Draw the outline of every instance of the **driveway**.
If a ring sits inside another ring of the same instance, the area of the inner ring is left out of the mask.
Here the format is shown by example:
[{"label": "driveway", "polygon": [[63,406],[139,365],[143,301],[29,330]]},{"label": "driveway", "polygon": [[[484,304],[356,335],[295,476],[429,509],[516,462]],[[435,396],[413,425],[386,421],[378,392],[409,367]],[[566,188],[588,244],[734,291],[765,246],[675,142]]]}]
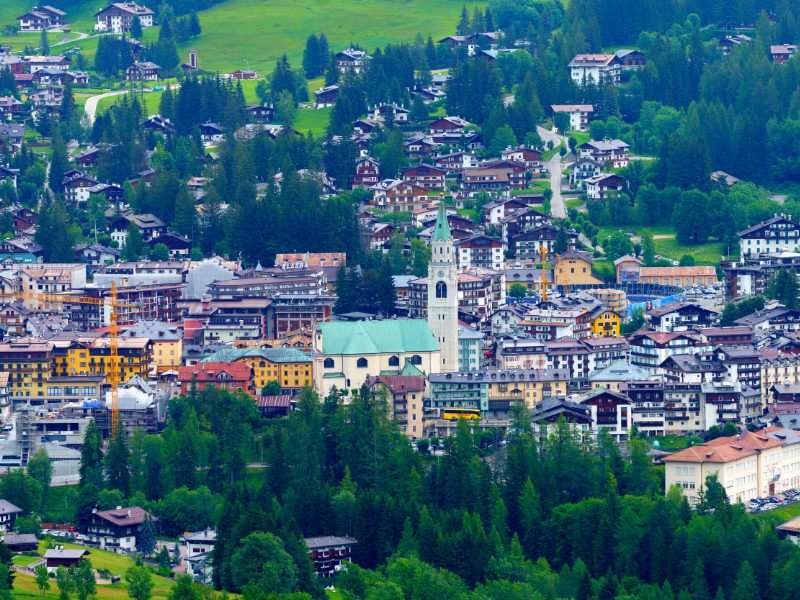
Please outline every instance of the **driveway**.
[{"label": "driveway", "polygon": [[[561,162],[562,158],[557,151],[546,163],[550,176],[550,181],[552,194],[551,203],[551,214],[553,218],[559,219],[563,219],[567,218],[566,206],[561,192],[562,178],[562,166]],[[540,137],[545,143],[552,142],[554,146],[562,143],[563,139],[559,136],[551,131],[541,127],[536,127]]]}]

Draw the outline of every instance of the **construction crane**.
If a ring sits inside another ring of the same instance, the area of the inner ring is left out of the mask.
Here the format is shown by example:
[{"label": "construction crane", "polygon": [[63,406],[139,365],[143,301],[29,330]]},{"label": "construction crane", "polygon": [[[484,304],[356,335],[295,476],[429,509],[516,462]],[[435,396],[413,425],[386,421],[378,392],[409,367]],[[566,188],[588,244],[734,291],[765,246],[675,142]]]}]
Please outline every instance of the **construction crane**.
[{"label": "construction crane", "polygon": [[547,301],[547,286],[546,267],[547,247],[542,243],[539,248],[541,256],[541,260],[542,276],[541,280],[542,284],[542,301],[545,302]]},{"label": "construction crane", "polygon": [[4,298],[11,298],[15,301],[33,300],[45,303],[72,304],[80,304],[110,307],[109,324],[109,360],[106,372],[106,379],[110,388],[111,398],[111,437],[116,435],[119,417],[119,387],[121,383],[121,373],[119,355],[119,308],[140,309],[140,305],[119,302],[116,284],[112,283],[108,297],[76,296],[21,291],[0,294],[0,300]]}]

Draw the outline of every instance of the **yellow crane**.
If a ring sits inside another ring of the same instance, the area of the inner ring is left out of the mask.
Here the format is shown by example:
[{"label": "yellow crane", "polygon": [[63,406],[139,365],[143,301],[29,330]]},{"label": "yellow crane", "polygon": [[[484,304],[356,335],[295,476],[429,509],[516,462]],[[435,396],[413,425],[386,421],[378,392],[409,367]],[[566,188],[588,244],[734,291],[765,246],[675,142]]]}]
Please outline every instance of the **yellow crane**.
[{"label": "yellow crane", "polygon": [[33,300],[45,303],[72,304],[80,304],[100,306],[109,306],[111,311],[109,317],[109,361],[106,376],[111,395],[111,436],[116,435],[119,416],[119,386],[121,382],[121,373],[119,355],[119,308],[140,309],[139,305],[119,302],[116,284],[112,283],[109,296],[104,298],[87,296],[78,296],[20,291],[0,294],[0,299],[11,298],[15,301]]},{"label": "yellow crane", "polygon": [[541,263],[542,273],[542,301],[545,302],[547,301],[547,287],[546,266],[547,248],[544,244],[540,244]]}]

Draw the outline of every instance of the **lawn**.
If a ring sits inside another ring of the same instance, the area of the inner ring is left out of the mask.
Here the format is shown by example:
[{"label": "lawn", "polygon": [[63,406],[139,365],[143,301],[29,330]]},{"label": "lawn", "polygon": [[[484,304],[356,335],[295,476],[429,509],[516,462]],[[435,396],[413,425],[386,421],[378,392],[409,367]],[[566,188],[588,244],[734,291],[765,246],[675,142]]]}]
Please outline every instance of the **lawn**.
[{"label": "lawn", "polygon": [[765,513],[755,513],[754,517],[764,520],[768,520],[776,525],[777,525],[800,515],[800,503],[793,503]]},{"label": "lawn", "polygon": [[30,565],[30,564],[38,561],[42,557],[36,556],[20,555],[14,555],[12,561],[14,565],[25,566]]},{"label": "lawn", "polygon": [[568,137],[575,138],[578,146],[591,140],[591,135],[587,132],[573,131],[570,132]]},{"label": "lawn", "polygon": [[584,201],[580,198],[570,198],[572,199],[565,200],[565,204],[568,209],[570,208],[579,209],[584,206]]},{"label": "lawn", "polygon": [[471,13],[474,6],[486,4],[472,0],[335,0],[229,0],[199,14],[203,33],[198,37],[188,41],[179,49],[182,57],[190,49],[198,50],[201,67],[208,71],[230,72],[237,69],[250,68],[262,73],[271,71],[280,54],[286,53],[293,65],[299,67],[306,38],[312,33],[326,33],[332,51],[338,51],[356,43],[369,50],[394,42],[412,43],[417,33],[437,39],[454,33],[463,4]]},{"label": "lawn", "polygon": [[[642,227],[637,225],[624,225],[620,226],[609,226],[601,228],[597,235],[599,242],[613,233],[619,231],[634,233],[637,237],[647,231],[654,235],[655,253],[669,259],[680,260],[682,256],[687,255],[693,256],[697,265],[718,265],[726,251],[722,243],[714,241],[696,245],[682,245],[674,238],[675,232],[673,227],[667,225],[661,226]],[[669,238],[659,238],[659,236],[673,236]]]},{"label": "lawn", "polygon": [[[702,443],[703,441],[699,436],[684,436],[670,435],[659,437],[649,438],[648,441],[654,448],[665,451],[676,451],[684,449],[692,445],[696,445]],[[659,446],[655,446],[657,442]]]},{"label": "lawn", "polygon": [[[127,585],[124,581],[124,574],[129,567],[134,565],[134,561],[129,557],[97,549],[90,549],[90,559],[94,568],[107,570],[113,575],[123,577],[123,582],[113,585],[98,585],[97,598],[128,598],[127,591]],[[51,580],[51,590],[45,595],[41,597],[36,586],[34,577],[18,572],[14,582],[14,598],[32,598],[36,597],[48,599],[58,599],[58,590],[54,580]],[[153,574],[154,585],[152,598],[156,599],[167,598],[170,590],[174,584],[173,580]],[[43,554],[46,549],[46,542],[40,542],[39,553]],[[83,548],[85,547],[72,544],[64,543],[64,548]]]},{"label": "lawn", "polygon": [[675,260],[680,260],[681,257],[687,254],[694,257],[696,264],[718,265],[723,258],[725,251],[724,244],[717,242],[711,242],[704,244],[687,246],[679,243],[674,239],[655,239],[654,241],[656,254]]},{"label": "lawn", "polygon": [[[144,107],[145,113],[149,115],[158,114],[160,103],[162,92],[150,92],[139,94],[139,101]],[[124,95],[117,95],[104,98],[99,101],[97,109],[98,114],[105,112],[124,97]]]},{"label": "lawn", "polygon": [[317,137],[324,135],[330,118],[331,108],[325,108],[323,109],[301,109],[297,111],[294,127],[296,130],[304,134],[310,131]]}]

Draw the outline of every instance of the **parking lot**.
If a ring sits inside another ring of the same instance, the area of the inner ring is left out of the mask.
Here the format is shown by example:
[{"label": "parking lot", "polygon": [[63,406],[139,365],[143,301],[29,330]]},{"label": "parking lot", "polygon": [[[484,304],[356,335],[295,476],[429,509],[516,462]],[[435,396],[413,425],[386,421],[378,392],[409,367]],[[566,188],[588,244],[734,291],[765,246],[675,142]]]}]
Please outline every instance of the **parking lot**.
[{"label": "parking lot", "polygon": [[796,489],[791,489],[778,495],[763,498],[757,498],[753,499],[748,503],[747,508],[748,512],[753,513],[767,512],[792,503],[800,502],[800,491]]}]

